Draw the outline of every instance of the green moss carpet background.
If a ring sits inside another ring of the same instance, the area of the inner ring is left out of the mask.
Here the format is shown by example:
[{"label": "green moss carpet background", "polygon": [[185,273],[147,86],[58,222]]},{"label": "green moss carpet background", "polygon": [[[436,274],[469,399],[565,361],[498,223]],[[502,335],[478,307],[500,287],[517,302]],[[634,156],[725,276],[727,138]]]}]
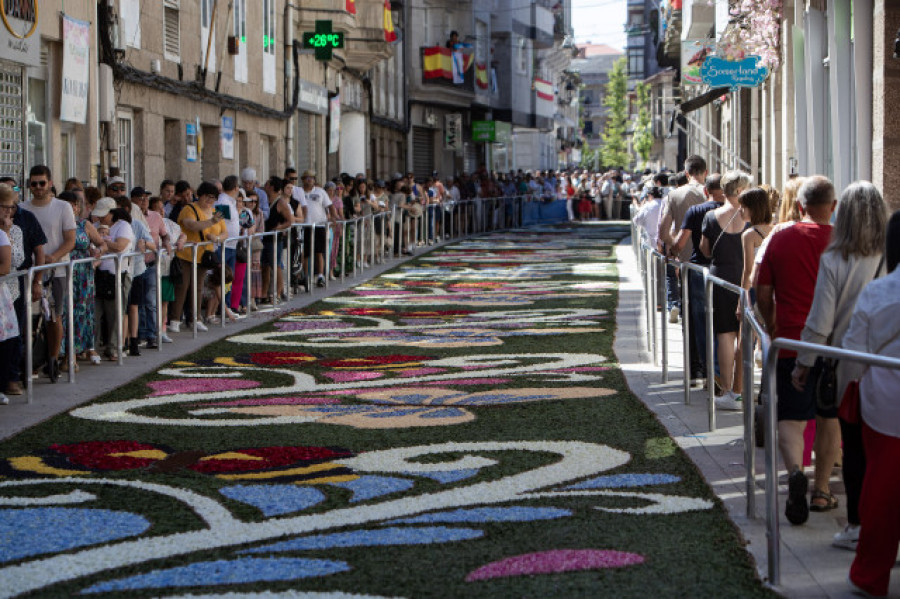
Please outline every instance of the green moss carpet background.
[{"label": "green moss carpet background", "polygon": [[499,233],[442,247],[349,291],[207,348],[0,444],[0,595],[66,596],[80,594],[129,597],[303,591],[313,596],[496,597],[599,596],[767,596],[736,532],[701,475],[646,408],[629,392],[613,355],[617,278],[614,247],[628,232],[618,227],[559,227]]}]

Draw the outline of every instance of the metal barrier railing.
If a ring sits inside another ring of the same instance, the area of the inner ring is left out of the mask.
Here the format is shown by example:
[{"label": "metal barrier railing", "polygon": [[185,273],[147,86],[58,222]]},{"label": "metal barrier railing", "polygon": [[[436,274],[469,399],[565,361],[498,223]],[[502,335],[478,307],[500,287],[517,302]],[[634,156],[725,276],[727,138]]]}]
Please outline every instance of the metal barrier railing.
[{"label": "metal barrier railing", "polygon": [[[714,287],[718,286],[738,295],[741,318],[740,338],[744,371],[742,394],[743,437],[745,461],[746,516],[751,519],[756,518],[756,501],[755,408],[754,393],[755,389],[753,347],[758,339],[763,357],[762,379],[765,383],[764,412],[765,493],[768,565],[768,578],[771,585],[780,586],[780,537],[777,482],[778,470],[778,446],[776,366],[779,350],[803,351],[826,357],[847,360],[871,366],[900,369],[900,359],[781,338],[771,339],[755,313],[747,290],[711,275],[708,268],[693,264],[679,263],[682,281],[684,362],[684,403],[690,405],[690,371],[689,354],[690,327],[689,272],[695,272],[703,276],[706,306],[706,357],[710,431],[715,431],[716,427],[712,308]],[[660,340],[655,331],[655,320],[652,315],[656,307],[657,281],[660,264],[664,267],[671,261],[640,240],[635,245],[640,250],[635,253],[643,279],[647,313],[648,345],[655,364],[662,360],[663,382],[667,380],[668,354],[665,314],[662,310]],[[632,235],[640,237],[639,228],[632,223]]]}]

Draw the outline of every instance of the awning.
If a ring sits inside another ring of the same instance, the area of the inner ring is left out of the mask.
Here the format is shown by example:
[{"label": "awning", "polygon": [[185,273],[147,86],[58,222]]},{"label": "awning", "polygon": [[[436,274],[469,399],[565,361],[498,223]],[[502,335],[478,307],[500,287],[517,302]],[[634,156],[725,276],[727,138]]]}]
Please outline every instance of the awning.
[{"label": "awning", "polygon": [[717,88],[714,88],[703,94],[680,104],[680,111],[685,114],[703,107],[729,92],[731,88],[725,87],[721,87]]}]

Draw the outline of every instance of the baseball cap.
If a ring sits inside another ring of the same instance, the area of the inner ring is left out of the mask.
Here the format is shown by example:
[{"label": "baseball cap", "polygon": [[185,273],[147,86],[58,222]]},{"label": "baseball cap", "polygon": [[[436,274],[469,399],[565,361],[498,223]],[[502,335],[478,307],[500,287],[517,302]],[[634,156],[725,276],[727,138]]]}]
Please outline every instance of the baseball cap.
[{"label": "baseball cap", "polygon": [[378,179],[375,183],[375,187],[380,188],[386,188],[386,184],[384,180]]},{"label": "baseball cap", "polygon": [[142,186],[137,186],[131,190],[130,194],[130,198],[134,198],[141,197],[145,195],[150,195]]},{"label": "baseball cap", "polygon": [[336,184],[332,181],[329,181],[324,184],[323,189],[332,189],[336,188]]},{"label": "baseball cap", "polygon": [[254,168],[250,167],[247,167],[242,170],[241,175],[241,181],[257,181],[257,174]]},{"label": "baseball cap", "polygon": [[114,199],[107,197],[99,199],[91,213],[92,216],[103,217],[110,213],[110,211],[117,207],[116,201]]},{"label": "baseball cap", "polygon": [[107,182],[107,187],[116,184],[125,184],[125,181],[122,177],[116,176],[110,178]]},{"label": "baseball cap", "polygon": [[315,171],[307,170],[305,170],[302,174],[301,178],[305,179],[306,177],[316,178],[316,174]]}]

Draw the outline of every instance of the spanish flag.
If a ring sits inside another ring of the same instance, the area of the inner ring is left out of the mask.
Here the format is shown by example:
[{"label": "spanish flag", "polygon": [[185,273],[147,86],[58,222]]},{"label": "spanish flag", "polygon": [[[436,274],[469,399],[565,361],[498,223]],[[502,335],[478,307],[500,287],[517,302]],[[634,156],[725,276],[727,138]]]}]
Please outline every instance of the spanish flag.
[{"label": "spanish flag", "polygon": [[356,4],[356,0],[346,0],[345,5],[345,10],[349,13],[353,15],[357,14]]},{"label": "spanish flag", "polygon": [[443,48],[439,46],[424,48],[423,63],[424,79],[437,79],[441,78],[448,79],[452,79],[453,75],[452,66],[452,62],[449,49]]},{"label": "spanish flag", "polygon": [[537,97],[544,100],[550,101],[554,101],[554,94],[553,85],[551,82],[535,77],[534,82],[534,87]]},{"label": "spanish flag", "polygon": [[476,85],[481,89],[488,89],[488,82],[487,69],[485,64],[476,63],[475,68],[475,75]]},{"label": "spanish flag", "polygon": [[391,12],[391,7],[390,0],[385,0],[384,5],[384,10],[383,21],[385,42],[390,43],[397,41],[398,37],[394,29]]}]

